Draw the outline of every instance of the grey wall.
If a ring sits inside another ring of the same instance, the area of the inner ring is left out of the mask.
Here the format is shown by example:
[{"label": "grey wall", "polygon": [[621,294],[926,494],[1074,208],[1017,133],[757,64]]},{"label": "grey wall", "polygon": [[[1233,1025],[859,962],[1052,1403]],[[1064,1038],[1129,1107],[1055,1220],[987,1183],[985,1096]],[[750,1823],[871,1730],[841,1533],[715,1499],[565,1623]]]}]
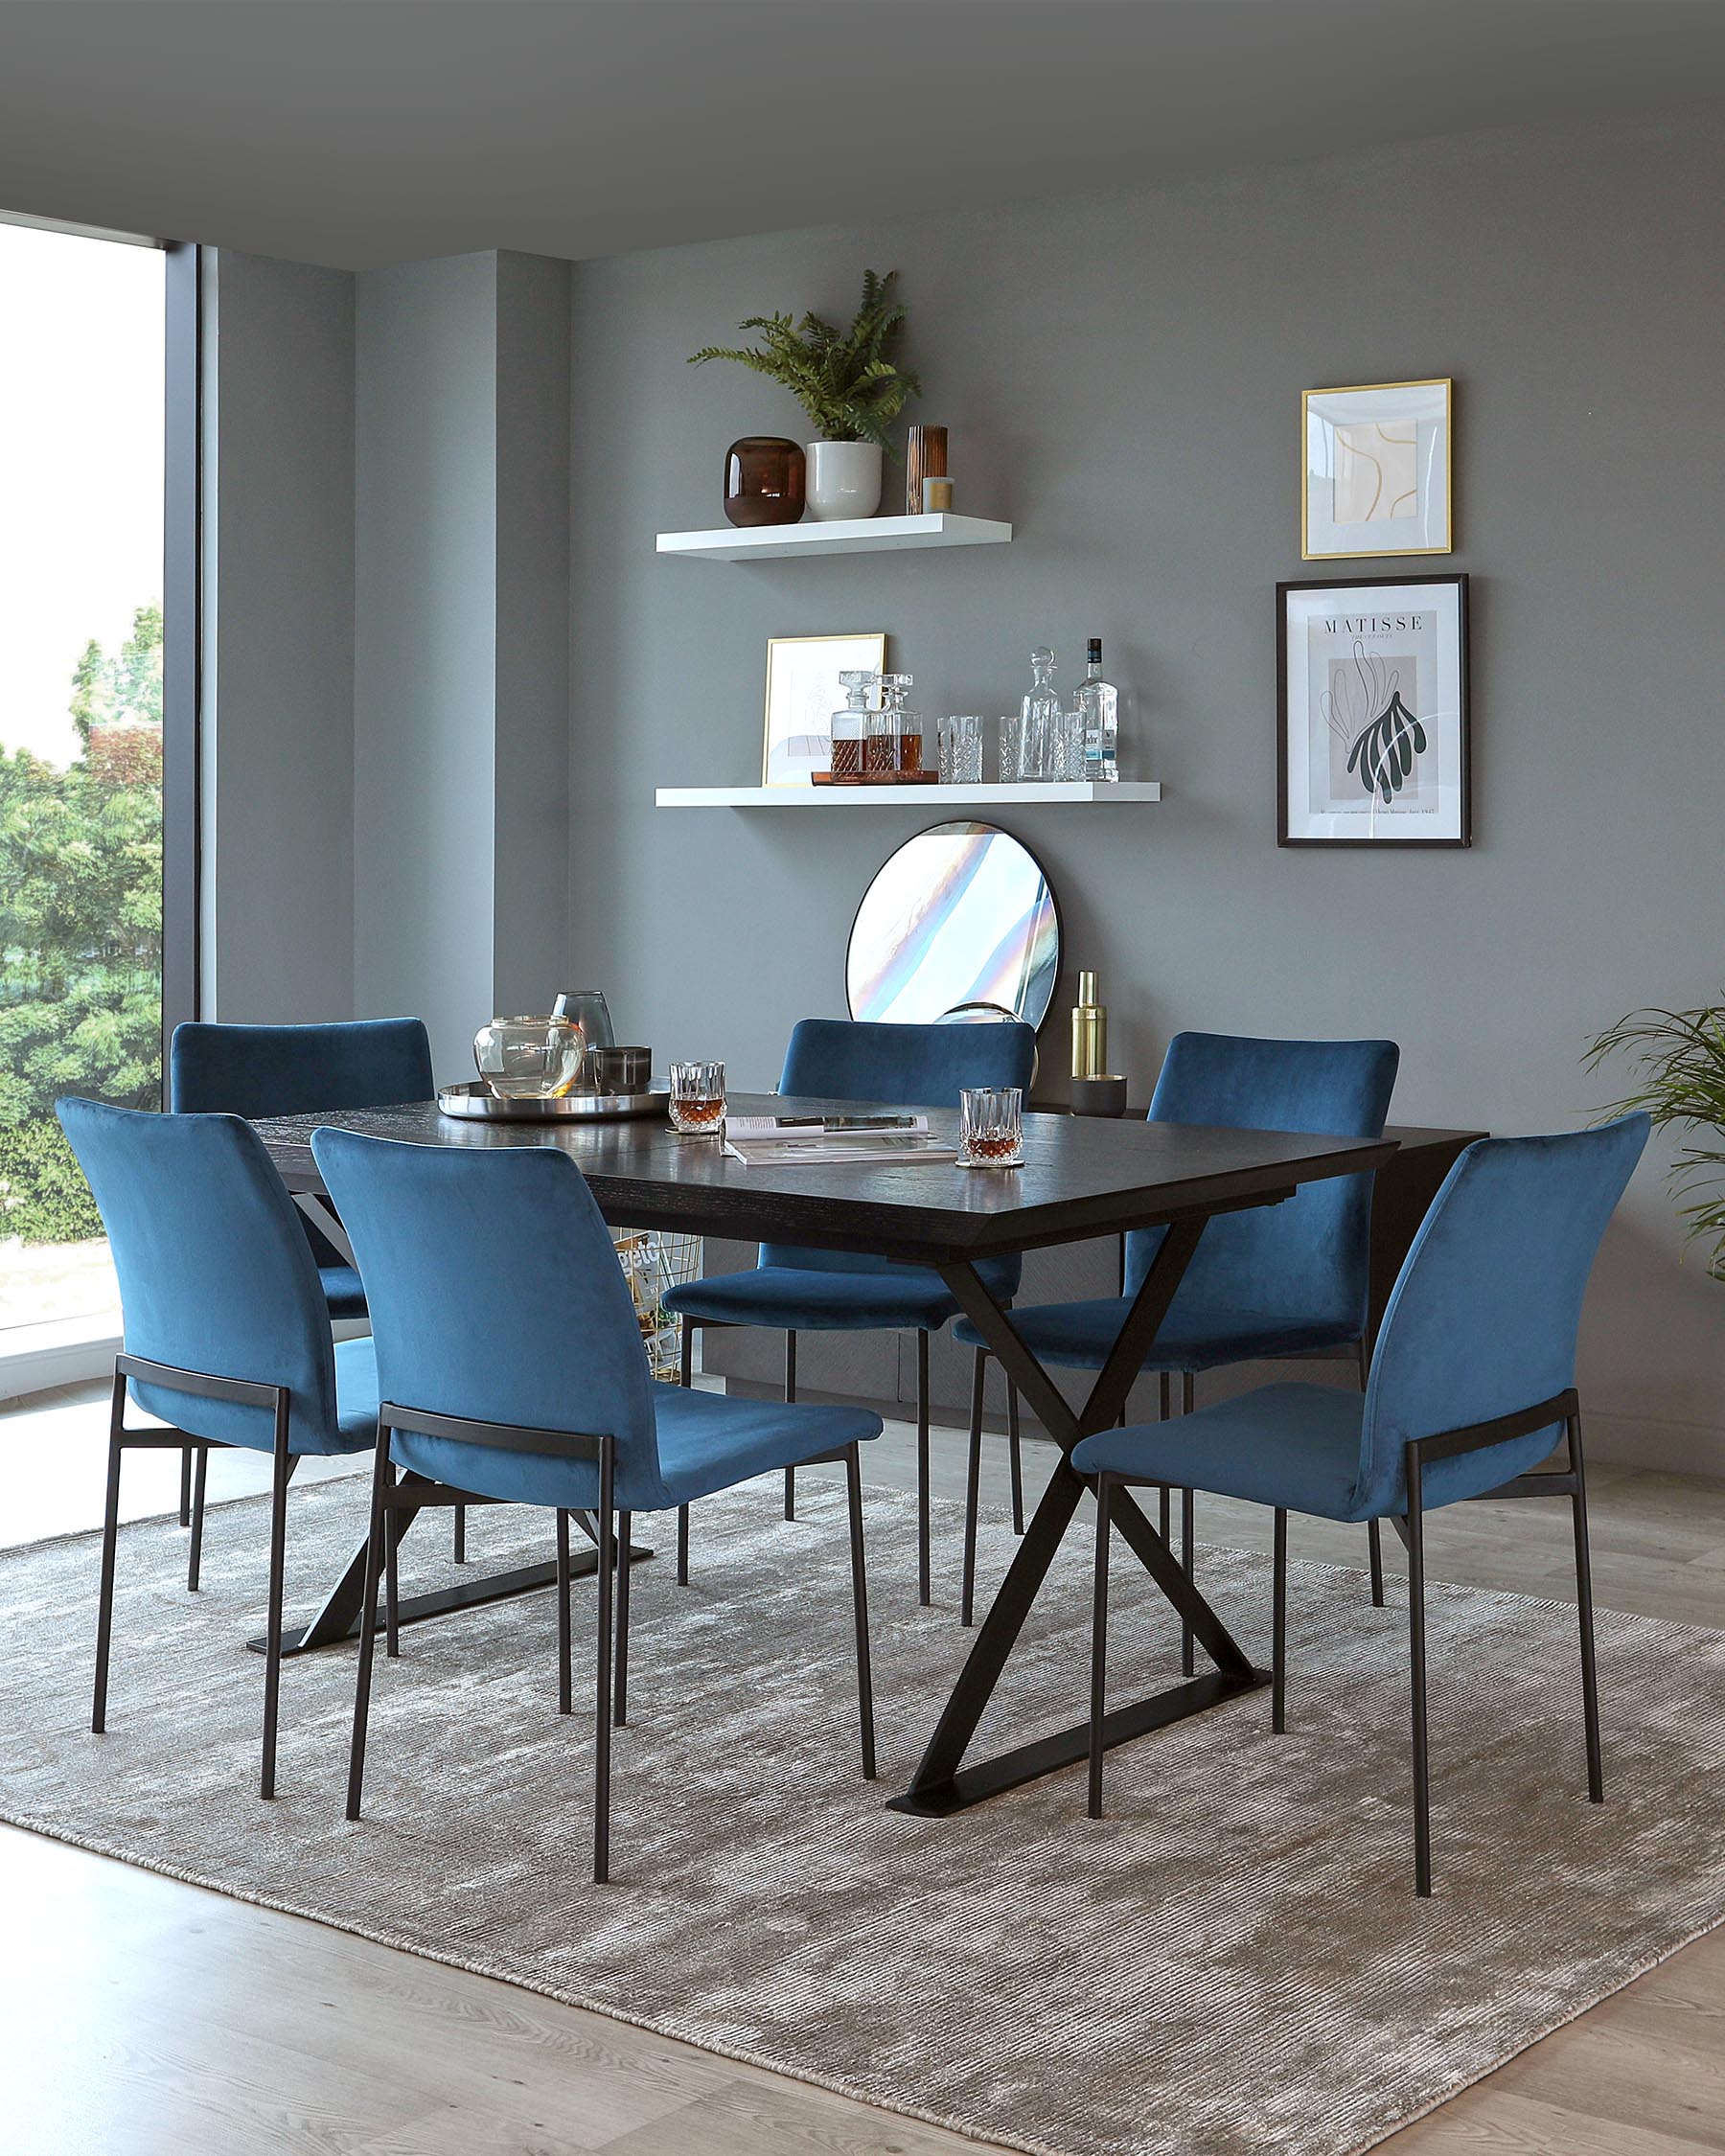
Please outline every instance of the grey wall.
[{"label": "grey wall", "polygon": [[568,958],[564,866],[570,843],[568,731],[569,639],[569,527],[568,511],[570,264],[507,252],[497,262],[496,503],[495,571],[497,625],[494,697],[494,1010],[540,1011],[560,988],[586,985],[563,977]]},{"label": "grey wall", "polygon": [[501,1007],[542,1007],[561,981],[567,840],[567,265],[493,252],[363,273],[357,279],[356,356],[355,889],[356,1006],[361,1016],[411,1011],[426,1017],[439,1072],[470,1071],[473,1029]]},{"label": "grey wall", "polygon": [[[1399,1117],[1519,1131],[1576,1123],[1607,1096],[1579,1065],[1590,1033],[1637,1003],[1693,1003],[1716,992],[1725,910],[1717,871],[1725,798],[1718,535],[1725,359],[1718,320],[1725,129],[1711,109],[1668,123],[1531,128],[1126,195],[619,258],[577,268],[572,353],[572,944],[579,969],[609,986],[622,1029],[668,1053],[721,1054],[739,1083],[770,1083],[795,1017],[843,1011],[842,949],[856,898],[887,851],[929,818],[911,803],[843,814],[655,812],[655,784],[748,782],[758,774],[765,640],[773,634],[885,629],[925,711],[1007,709],[1033,641],[1053,640],[1069,682],[1091,632],[1132,695],[1122,750],[1129,773],[1164,781],[1160,808],[1005,812],[1048,867],[1064,911],[1070,965],[1048,1040],[1055,1058],[1075,967],[1099,968],[1120,1064],[1146,1092],[1167,1036],[1181,1025],[1287,1034],[1392,1033],[1404,1047]],[[1458,378],[1458,553],[1432,566],[1473,573],[1476,844],[1468,853],[1291,852],[1274,844],[1274,583],[1349,569],[1301,565],[1297,478],[1302,388],[1442,374]],[[737,566],[655,559],[656,530],[719,523],[720,456],[735,434],[803,429],[790,397],[736,368],[687,369],[685,355],[774,307],[848,314],[862,265],[903,270],[928,420],[948,424],[960,508],[1016,521],[1010,549]],[[1614,1446],[1725,1472],[1725,1301],[1679,1248],[1654,1163],[1641,1174],[1603,1255],[1587,1317],[1583,1378]]]},{"label": "grey wall", "polygon": [[452,1067],[476,1009],[489,1010],[492,964],[492,709],[495,670],[495,256],[474,255],[366,273],[356,280],[356,1007],[362,1016],[412,1011],[426,1019],[439,1069]]},{"label": "grey wall", "polygon": [[347,273],[224,252],[207,262],[205,284],[205,1012],[232,1021],[342,1018],[354,1012],[354,279]]}]

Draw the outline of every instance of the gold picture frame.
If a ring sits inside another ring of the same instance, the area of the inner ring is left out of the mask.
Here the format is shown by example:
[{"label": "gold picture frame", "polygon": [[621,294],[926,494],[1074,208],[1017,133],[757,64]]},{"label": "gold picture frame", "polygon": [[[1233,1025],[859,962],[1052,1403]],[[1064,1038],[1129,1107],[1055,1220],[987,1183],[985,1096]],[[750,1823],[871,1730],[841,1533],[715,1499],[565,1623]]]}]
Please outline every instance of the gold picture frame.
[{"label": "gold picture frame", "polygon": [[768,641],[762,773],[763,788],[810,787],[815,770],[827,768],[830,718],[845,701],[838,675],[845,670],[886,672],[886,631],[805,637],[778,637]]},{"label": "gold picture frame", "polygon": [[1427,556],[1454,552],[1453,452],[1454,439],[1454,378],[1431,378],[1411,381],[1365,384],[1306,391],[1301,396],[1301,550],[1306,561]]}]

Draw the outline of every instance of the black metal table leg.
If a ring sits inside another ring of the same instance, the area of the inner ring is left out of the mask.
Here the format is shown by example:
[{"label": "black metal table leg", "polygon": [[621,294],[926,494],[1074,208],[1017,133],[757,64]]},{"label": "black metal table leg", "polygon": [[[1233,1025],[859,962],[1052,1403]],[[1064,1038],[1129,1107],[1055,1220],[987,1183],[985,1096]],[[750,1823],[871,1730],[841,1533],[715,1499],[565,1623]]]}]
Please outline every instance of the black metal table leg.
[{"label": "black metal table leg", "polygon": [[[941,1271],[964,1312],[1063,1453],[940,1716],[908,1792],[890,1801],[889,1809],[918,1816],[944,1817],[1090,1756],[1091,1726],[1085,1722],[967,1767],[961,1763],[1037,1594],[1078,1509],[1086,1485],[1067,1457],[1084,1435],[1113,1424],[1197,1247],[1205,1216],[1193,1216],[1172,1222],[1083,1409],[1074,1414],[972,1267],[958,1264]],[[1271,1681],[1254,1666],[1124,1489],[1116,1491],[1110,1520],[1217,1665],[1215,1670],[1108,1713],[1101,1728],[1104,1750],[1203,1710]]]},{"label": "black metal table leg", "polygon": [[[557,1574],[555,1562],[546,1562],[466,1578],[454,1587],[401,1597],[398,1610],[398,1625],[409,1624],[555,1585]],[[365,1578],[366,1541],[361,1542],[327,1594],[321,1607],[306,1626],[283,1634],[282,1652],[285,1658],[334,1646],[358,1637]],[[573,1551],[570,1569],[573,1579],[592,1576],[598,1569],[597,1550],[590,1547]],[[404,1506],[388,1514],[388,1531],[397,1546],[421,1514]],[[416,1486],[438,1487],[427,1479],[405,1470],[401,1478],[403,1492]],[[632,1563],[652,1558],[653,1549],[631,1543],[629,1556]],[[246,1642],[253,1651],[263,1653],[266,1643],[262,1636]]]}]

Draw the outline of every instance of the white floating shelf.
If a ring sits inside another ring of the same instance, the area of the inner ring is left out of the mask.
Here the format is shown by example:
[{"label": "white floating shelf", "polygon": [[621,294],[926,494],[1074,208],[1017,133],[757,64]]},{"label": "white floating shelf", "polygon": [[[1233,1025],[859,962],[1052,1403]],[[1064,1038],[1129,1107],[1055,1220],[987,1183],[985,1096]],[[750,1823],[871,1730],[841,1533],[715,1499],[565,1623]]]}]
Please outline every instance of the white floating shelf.
[{"label": "white floating shelf", "polygon": [[656,552],[722,562],[768,561],[801,557],[1009,543],[1014,534],[1010,523],[945,513],[824,521],[806,520],[798,524],[657,534]]},{"label": "white floating shelf", "polygon": [[1162,797],[1160,783],[1124,781],[1110,784],[1085,782],[957,785],[659,788],[655,796],[658,808],[886,808],[923,809],[954,807],[1156,803]]}]

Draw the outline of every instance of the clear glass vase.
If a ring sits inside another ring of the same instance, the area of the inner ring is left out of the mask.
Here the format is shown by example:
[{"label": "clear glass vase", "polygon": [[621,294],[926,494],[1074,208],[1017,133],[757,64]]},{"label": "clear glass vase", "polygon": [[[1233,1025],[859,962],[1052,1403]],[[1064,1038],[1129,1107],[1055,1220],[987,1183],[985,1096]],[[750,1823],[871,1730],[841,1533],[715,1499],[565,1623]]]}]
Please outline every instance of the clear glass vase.
[{"label": "clear glass vase", "polygon": [[554,1015],[495,1018],[474,1035],[474,1059],[479,1075],[500,1098],[559,1098],[577,1089],[586,1062],[586,1040],[581,1024]]}]

